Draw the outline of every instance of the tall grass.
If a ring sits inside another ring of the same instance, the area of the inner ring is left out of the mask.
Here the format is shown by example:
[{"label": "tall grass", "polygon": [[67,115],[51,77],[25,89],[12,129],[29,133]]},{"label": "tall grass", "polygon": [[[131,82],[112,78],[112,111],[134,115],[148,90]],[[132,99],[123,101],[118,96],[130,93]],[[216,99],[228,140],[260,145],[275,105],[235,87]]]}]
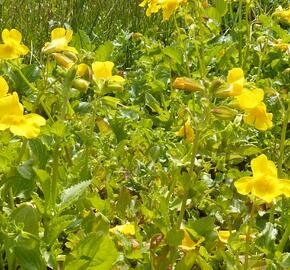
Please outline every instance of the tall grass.
[{"label": "tall grass", "polygon": [[139,7],[140,0],[69,0],[63,1],[53,0],[49,1],[37,0],[0,0],[0,22],[2,29],[7,28],[15,28],[22,32],[26,43],[34,41],[33,46],[38,50],[48,38],[49,40],[49,34],[52,28],[65,25],[70,27],[74,30],[81,29],[83,30],[98,43],[113,39],[121,30],[136,31],[140,32],[144,31],[155,24],[156,18],[147,18],[144,13],[143,9]]}]

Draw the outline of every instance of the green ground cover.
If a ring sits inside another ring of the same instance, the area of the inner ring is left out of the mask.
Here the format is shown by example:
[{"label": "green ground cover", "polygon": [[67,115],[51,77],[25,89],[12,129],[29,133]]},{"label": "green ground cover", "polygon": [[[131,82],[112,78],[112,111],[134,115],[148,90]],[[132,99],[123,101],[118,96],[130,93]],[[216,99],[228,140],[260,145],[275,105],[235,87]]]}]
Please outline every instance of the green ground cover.
[{"label": "green ground cover", "polygon": [[149,270],[232,269],[290,269],[290,130],[290,60],[290,18],[289,1],[160,0],[130,1],[8,1],[0,1],[1,34],[0,54],[0,269],[122,270],[131,269]]}]

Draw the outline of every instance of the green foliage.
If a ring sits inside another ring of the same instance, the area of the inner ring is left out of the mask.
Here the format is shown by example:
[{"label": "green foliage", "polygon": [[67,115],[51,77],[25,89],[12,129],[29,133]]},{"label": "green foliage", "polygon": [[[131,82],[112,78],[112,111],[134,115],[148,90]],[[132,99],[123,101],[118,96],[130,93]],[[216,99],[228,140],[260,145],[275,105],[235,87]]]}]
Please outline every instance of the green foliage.
[{"label": "green foliage", "polygon": [[[27,139],[14,135],[12,128],[1,131],[0,146],[0,269],[60,269],[71,270],[94,269],[107,270],[140,269],[144,270],[185,269],[286,269],[290,268],[289,239],[289,198],[279,196],[269,204],[258,197],[239,194],[234,184],[239,178],[252,176],[251,160],[263,153],[276,164],[279,178],[289,179],[290,158],[289,125],[290,114],[289,95],[289,28],[272,15],[279,3],[285,10],[286,1],[213,1],[190,1],[178,8],[166,23],[159,12],[147,18],[138,1],[107,1],[62,1],[19,3],[20,15],[9,1],[0,4],[2,26],[22,30],[25,45],[30,45],[31,53],[23,59],[1,59],[0,70],[9,85],[9,95],[16,90],[25,111],[42,115],[47,120],[37,138]],[[235,97],[218,95],[234,88],[227,78],[229,70],[238,67],[244,70],[243,88],[250,90],[261,88],[264,92],[264,102],[268,112],[273,114],[273,128],[263,131],[245,123],[245,110],[239,108]],[[77,49],[78,55],[56,51],[73,61],[68,65],[58,62],[56,56],[39,52],[49,38],[50,29],[64,25],[75,30],[69,45]],[[114,61],[112,74],[124,77],[125,83],[117,82],[104,71],[100,78],[91,70],[94,61]],[[85,74],[80,74],[77,66],[82,63],[88,65]],[[85,80],[86,88],[78,89],[75,80]]]}]

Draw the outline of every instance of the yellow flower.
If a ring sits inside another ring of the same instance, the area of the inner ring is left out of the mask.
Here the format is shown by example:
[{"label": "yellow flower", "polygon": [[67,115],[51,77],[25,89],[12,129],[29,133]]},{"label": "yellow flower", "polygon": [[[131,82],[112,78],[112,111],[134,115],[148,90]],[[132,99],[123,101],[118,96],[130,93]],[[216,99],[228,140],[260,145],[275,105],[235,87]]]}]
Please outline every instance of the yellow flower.
[{"label": "yellow flower", "polygon": [[13,29],[9,31],[8,29],[4,29],[2,32],[2,40],[4,44],[0,44],[0,59],[14,59],[19,57],[22,55],[26,55],[29,51],[28,47],[22,44],[21,43],[22,38],[22,34],[18,31],[15,29]]},{"label": "yellow flower", "polygon": [[182,229],[184,233],[184,237],[183,237],[181,245],[178,246],[183,250],[188,251],[193,250],[197,247],[200,246],[201,243],[204,242],[205,238],[201,236],[197,235],[195,235],[197,241],[195,242],[190,235],[190,231],[189,233],[188,229]]},{"label": "yellow flower", "polygon": [[244,89],[242,93],[240,95],[236,96],[236,99],[240,108],[243,109],[251,109],[256,107],[263,101],[264,95],[264,91],[261,89],[248,90]]},{"label": "yellow flower", "polygon": [[31,114],[16,116],[18,115],[12,115],[0,118],[0,130],[4,130],[9,129],[14,134],[19,136],[23,136],[29,139],[34,138],[38,136],[40,132],[40,126],[46,125],[45,124],[45,119],[39,115],[37,114],[31,113]]},{"label": "yellow flower", "polygon": [[249,125],[254,126],[256,129],[264,131],[273,127],[272,118],[272,114],[266,112],[266,105],[262,102],[260,102],[256,107],[248,109],[245,110],[245,113],[243,117],[244,122]]},{"label": "yellow flower", "polygon": [[110,231],[110,232],[115,234],[117,231],[123,234],[128,235],[134,236],[136,232],[135,231],[135,226],[132,224],[126,224],[122,225],[118,225],[108,230]]},{"label": "yellow flower", "polygon": [[73,32],[71,29],[57,28],[55,28],[51,33],[51,42],[47,42],[43,48],[42,51],[45,53],[50,53],[66,51],[70,51],[76,54],[78,53],[76,49],[74,47],[68,46],[68,43],[72,40]]},{"label": "yellow flower", "polygon": [[161,8],[163,11],[163,20],[165,21],[169,19],[170,17],[179,6],[179,4],[183,3],[187,3],[187,0],[145,0],[138,6],[144,7],[147,5],[146,15],[150,17],[152,13],[157,13]]},{"label": "yellow flower", "polygon": [[281,20],[282,21],[288,24],[290,24],[290,9],[283,10],[280,6],[279,8],[277,8],[275,12],[274,11],[273,16],[276,16],[280,18]]},{"label": "yellow flower", "polygon": [[45,119],[39,115],[33,113],[25,115],[23,113],[24,110],[23,107],[19,101],[17,93],[13,91],[12,95],[6,95],[8,90],[3,80],[5,81],[1,76],[0,79],[0,130],[10,129],[10,131],[16,135],[21,136],[28,138],[33,138],[38,136],[40,132],[40,126],[45,125]]},{"label": "yellow flower", "polygon": [[114,63],[109,61],[102,62],[96,61],[97,62],[92,63],[92,69],[96,79],[106,79],[114,81],[121,82],[122,82],[126,80],[122,77],[117,75],[112,75],[112,70],[114,66]]},{"label": "yellow flower", "polygon": [[187,120],[181,128],[175,134],[180,137],[185,137],[186,141],[190,143],[192,143],[194,140],[195,136],[193,128],[191,126],[191,122],[189,118]]},{"label": "yellow flower", "polygon": [[236,96],[241,94],[242,92],[245,81],[244,74],[243,70],[240,68],[233,68],[228,72],[227,81],[230,85],[231,86],[229,91],[227,94],[227,96]]},{"label": "yellow flower", "polygon": [[277,169],[273,161],[267,159],[267,157],[263,154],[256,158],[251,161],[251,165],[253,176],[251,177],[243,177],[233,183],[240,194],[245,195],[251,194],[269,203],[273,201],[273,199],[283,194],[288,197],[290,196],[290,184],[289,180],[283,179],[278,179],[277,174]]},{"label": "yellow flower", "polygon": [[0,97],[2,97],[6,96],[9,89],[9,87],[7,83],[3,77],[1,75],[0,78]]}]

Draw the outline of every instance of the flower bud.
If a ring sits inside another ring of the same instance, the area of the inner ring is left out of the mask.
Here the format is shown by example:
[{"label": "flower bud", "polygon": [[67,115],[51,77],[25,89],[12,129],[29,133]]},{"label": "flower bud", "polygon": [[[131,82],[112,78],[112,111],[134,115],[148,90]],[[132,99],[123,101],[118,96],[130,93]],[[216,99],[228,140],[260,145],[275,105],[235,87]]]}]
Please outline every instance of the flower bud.
[{"label": "flower bud", "polygon": [[63,52],[65,56],[69,58],[75,62],[77,62],[78,61],[78,57],[77,56],[74,52],[70,51],[65,51]]},{"label": "flower bud", "polygon": [[230,108],[226,106],[220,106],[211,110],[211,111],[214,115],[215,116],[220,119],[225,120],[231,120],[235,117],[237,113],[236,110]]},{"label": "flower bud", "polygon": [[191,79],[192,78],[182,77],[177,77],[173,83],[172,85],[174,88],[190,92],[203,91],[204,89],[204,87],[200,81]]},{"label": "flower bud", "polygon": [[132,34],[132,37],[131,35],[132,40],[136,41],[140,40],[143,36],[141,33],[137,32],[136,32]]},{"label": "flower bud", "polygon": [[119,92],[123,91],[124,87],[123,88],[123,83],[118,81],[107,81],[107,84],[106,85],[108,90],[112,92]]},{"label": "flower bud", "polygon": [[67,69],[71,68],[74,65],[74,61],[70,58],[60,53],[52,53],[52,54],[58,65],[59,65]]},{"label": "flower bud", "polygon": [[89,86],[90,82],[87,81],[83,79],[79,78],[78,79],[74,79],[72,83],[72,86],[77,89],[81,91],[86,92]]}]

